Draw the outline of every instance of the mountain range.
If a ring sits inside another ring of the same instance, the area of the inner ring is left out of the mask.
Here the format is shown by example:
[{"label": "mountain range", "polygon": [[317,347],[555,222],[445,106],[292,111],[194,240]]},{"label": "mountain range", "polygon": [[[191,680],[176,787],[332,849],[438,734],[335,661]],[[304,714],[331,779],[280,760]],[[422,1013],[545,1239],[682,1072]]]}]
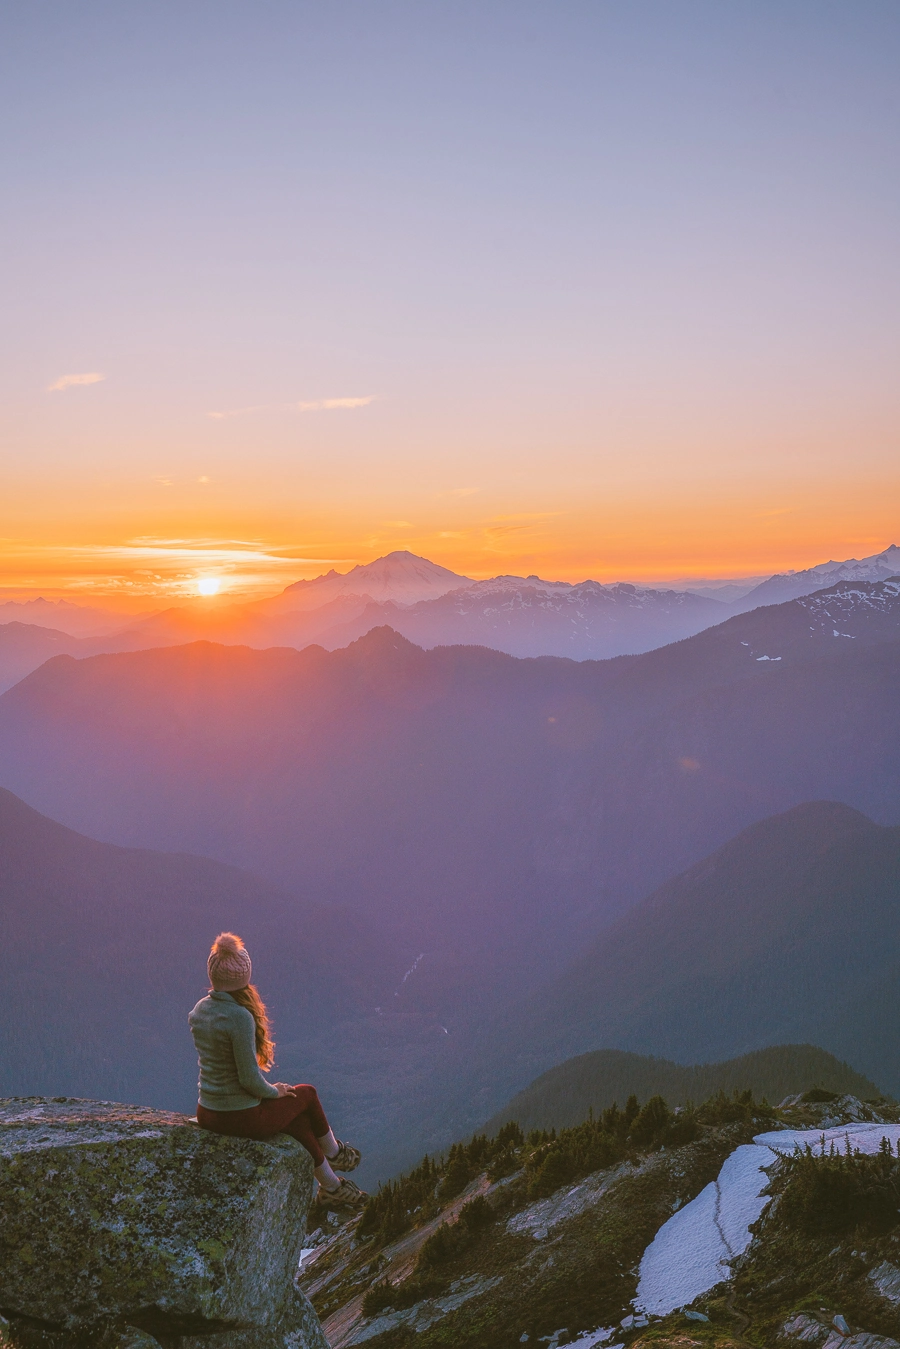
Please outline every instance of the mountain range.
[{"label": "mountain range", "polygon": [[891,1010],[900,992],[900,826],[880,826],[843,804],[822,801],[807,803],[757,823],[643,900],[543,989],[510,1008],[489,1036],[495,1048],[482,1070],[491,1090],[533,1077],[536,1070],[604,1045],[637,1053],[669,1056],[680,1063],[716,1060],[774,1044],[810,1040],[846,1060],[895,1094],[900,1092],[900,1031]]},{"label": "mountain range", "polygon": [[772,576],[758,585],[745,596],[741,597],[734,606],[737,611],[743,612],[750,608],[779,603],[804,596],[816,590],[830,587],[841,581],[871,581],[886,580],[900,572],[900,547],[892,544],[881,552],[863,559],[850,559],[840,562],[832,560],[807,569]]},{"label": "mountain range", "polygon": [[718,592],[617,584],[550,582],[537,577],[502,576],[476,582],[408,552],[395,552],[342,574],[333,570],[312,580],[294,583],[279,595],[249,604],[209,598],[136,618],[44,599],[0,605],[0,689],[10,686],[58,650],[79,657],[207,640],[258,647],[323,645],[327,650],[344,646],[385,624],[422,647],[455,644],[483,645],[517,656],[561,655],[577,659],[604,659],[623,654],[637,654],[689,637],[737,613],[799,597],[843,580],[879,581],[900,572],[900,548],[894,545],[871,558],[828,563],[797,573],[774,576],[729,602]]},{"label": "mountain range", "polygon": [[63,599],[49,600],[40,596],[26,600],[11,600],[0,602],[0,627],[8,623],[18,622],[25,625],[47,627],[73,637],[106,636],[134,624],[142,615],[136,615],[109,607],[85,605]]},{"label": "mountain range", "polygon": [[[784,1041],[818,1043],[892,1091],[900,1084],[900,1047],[890,1027],[896,988],[897,827],[900,822],[900,581],[846,581],[777,606],[756,609],[661,650],[599,662],[513,657],[481,647],[418,648],[389,628],[377,628],[343,650],[255,649],[206,643],[77,659],[58,654],[0,697],[0,783],[50,819],[38,827],[22,802],[12,803],[0,857],[16,883],[6,907],[8,943],[23,971],[2,1057],[18,1090],[46,1069],[41,1081],[110,1080],[102,1094],[124,1095],[123,1061],[148,1062],[140,1092],[163,1093],[166,1045],[181,1045],[180,1092],[190,1090],[193,1065],[181,1022],[213,929],[234,925],[258,946],[288,1075],[315,1080],[361,1130],[384,1169],[477,1125],[537,1075],[570,1055],[607,1047],[697,1062]],[[132,1028],[128,988],[139,989],[141,1008],[158,1008],[153,978],[177,993],[155,1049],[144,1010]],[[104,1043],[109,1016],[122,1025],[127,1054]],[[96,1010],[79,1015],[78,989],[95,988]],[[113,952],[104,975],[91,951]]]},{"label": "mountain range", "polygon": [[599,662],[520,660],[481,648],[447,647],[424,652],[385,627],[340,650],[256,650],[203,644],[78,660],[57,656],[0,697],[0,782],[54,819],[108,842],[201,853],[266,876],[273,883],[400,923],[418,941],[473,962],[465,925],[478,921],[484,958],[525,960],[539,937],[543,961],[564,954],[622,909],[756,820],[822,795],[843,801],[885,824],[896,819],[900,762],[900,582],[844,582],[821,593],[742,615],[686,641],[644,655]]}]

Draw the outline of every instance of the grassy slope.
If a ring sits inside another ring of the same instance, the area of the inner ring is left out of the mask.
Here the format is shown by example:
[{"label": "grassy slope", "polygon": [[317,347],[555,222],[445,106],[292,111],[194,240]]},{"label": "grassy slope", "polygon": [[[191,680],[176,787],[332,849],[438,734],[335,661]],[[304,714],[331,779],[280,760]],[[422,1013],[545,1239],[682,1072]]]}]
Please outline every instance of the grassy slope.
[{"label": "grassy slope", "polygon": [[[325,1245],[303,1279],[334,1349],[351,1342],[365,1324],[372,1349],[449,1349],[512,1349],[526,1332],[533,1341],[567,1325],[573,1332],[616,1323],[627,1314],[635,1293],[640,1256],[663,1222],[715,1178],[726,1156],[764,1124],[750,1104],[714,1103],[685,1126],[683,1117],[666,1116],[653,1139],[642,1141],[641,1124],[652,1102],[628,1126],[620,1113],[616,1147],[604,1136],[611,1151],[607,1167],[592,1171],[590,1160],[548,1182],[547,1159],[577,1152],[604,1123],[585,1125],[555,1137],[534,1134],[514,1148],[513,1172],[494,1180],[506,1154],[494,1155],[486,1170],[472,1177],[462,1195],[444,1196],[439,1182],[437,1206],[426,1202],[410,1222],[420,1225],[399,1234],[371,1233],[372,1223],[350,1223]],[[473,1282],[492,1281],[456,1308],[441,1309],[436,1302]],[[461,1202],[478,1195],[490,1214],[486,1224],[470,1228]],[[427,1258],[436,1238],[445,1245],[438,1258]]]}]

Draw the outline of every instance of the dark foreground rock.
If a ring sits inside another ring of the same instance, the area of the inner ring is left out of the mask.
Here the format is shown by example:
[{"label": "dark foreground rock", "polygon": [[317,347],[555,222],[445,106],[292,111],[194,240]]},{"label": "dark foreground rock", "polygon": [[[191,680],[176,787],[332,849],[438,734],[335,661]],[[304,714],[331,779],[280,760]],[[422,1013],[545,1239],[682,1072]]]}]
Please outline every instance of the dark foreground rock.
[{"label": "dark foreground rock", "polygon": [[155,1341],[169,1349],[328,1349],[315,1314],[294,1283],[312,1189],[312,1164],[305,1150],[286,1134],[266,1143],[216,1137],[182,1115],[117,1104],[69,1099],[15,1098],[0,1101],[0,1315],[0,1344],[61,1349],[101,1346],[105,1349],[146,1349]]}]

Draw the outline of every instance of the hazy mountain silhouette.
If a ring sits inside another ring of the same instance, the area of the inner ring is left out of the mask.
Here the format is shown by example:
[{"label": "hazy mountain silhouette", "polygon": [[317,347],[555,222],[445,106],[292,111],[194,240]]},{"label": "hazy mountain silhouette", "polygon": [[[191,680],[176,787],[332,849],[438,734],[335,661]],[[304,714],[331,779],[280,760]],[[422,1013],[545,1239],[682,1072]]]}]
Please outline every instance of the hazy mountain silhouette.
[{"label": "hazy mountain silhouette", "polygon": [[91,649],[83,650],[83,643],[65,632],[18,621],[11,621],[0,625],[0,692],[11,687],[47,660],[58,654],[92,654]]},{"label": "hazy mountain silhouette", "polygon": [[109,842],[199,852],[265,875],[274,883],[397,925],[426,956],[399,998],[453,998],[453,986],[504,992],[508,981],[551,971],[618,912],[755,821],[821,795],[845,801],[884,823],[897,821],[900,768],[900,583],[844,583],[823,594],[741,616],[687,641],[638,657],[578,663],[555,659],[517,660],[486,649],[450,647],[424,652],[385,628],[343,650],[260,651],[203,644],[78,661],[63,656],[49,662],[0,698],[0,774],[5,785],[56,819]]},{"label": "hazy mountain silhouette", "polygon": [[[0,624],[0,692],[60,649],[77,656],[148,649],[205,640],[264,649],[275,646],[340,648],[380,626],[388,626],[424,648],[450,644],[478,644],[519,656],[557,655],[580,660],[642,653],[696,634],[734,614],[804,595],[842,580],[883,580],[900,567],[900,549],[893,545],[873,558],[826,564],[798,573],[772,577],[746,594],[741,586],[699,591],[585,581],[580,584],[510,576],[475,582],[403,550],[342,573],[332,570],[312,580],[294,583],[277,596],[254,602],[236,602],[224,596],[194,600],[137,618],[43,599],[0,606],[0,616],[32,620],[28,634]],[[32,621],[49,615],[58,621],[50,633]],[[737,590],[738,600],[728,603],[728,593]],[[72,640],[62,643],[58,633],[68,634]]]},{"label": "hazy mountain silhouette", "polygon": [[626,584],[605,586],[591,580],[575,585],[504,576],[456,589],[438,598],[402,608],[394,604],[369,605],[345,625],[342,633],[355,635],[378,623],[385,623],[425,648],[446,644],[479,644],[519,656],[562,655],[579,660],[640,653],[699,632],[729,616],[729,608],[723,602],[682,591],[652,589]]},{"label": "hazy mountain silhouette", "polygon": [[88,637],[109,634],[135,623],[137,615],[112,608],[84,605],[65,600],[48,600],[42,596],[26,600],[0,602],[0,626],[15,622],[49,628],[74,637]]},{"label": "hazy mountain silhouette", "polygon": [[877,581],[886,580],[900,573],[900,547],[893,543],[880,553],[860,560],[850,559],[842,562],[830,561],[801,571],[775,575],[762,582],[734,603],[733,611],[743,612],[761,605],[772,605],[803,596],[843,581]]},{"label": "hazy mountain silhouette", "polygon": [[[50,662],[3,697],[0,757],[4,778],[51,815],[109,841],[197,851],[262,871],[277,882],[365,912],[391,912],[419,940],[428,941],[429,978],[444,978],[432,967],[436,943],[452,966],[456,942],[471,950],[466,923],[483,928],[486,963],[491,945],[526,946],[524,922],[529,902],[536,911],[526,926],[554,922],[537,887],[527,834],[545,790],[542,779],[548,748],[542,717],[523,740],[520,733],[546,695],[542,669],[495,653],[454,648],[426,654],[385,629],[342,652],[275,650],[262,652],[204,644],[135,654]],[[563,662],[563,675],[578,677],[581,667]]]},{"label": "hazy mountain silhouette", "polygon": [[184,1034],[186,1013],[206,988],[205,961],[212,935],[229,926],[244,934],[255,958],[255,976],[278,1009],[279,1040],[286,1042],[305,1031],[324,1033],[336,1014],[367,1013],[395,987],[409,956],[366,923],[357,920],[340,942],[340,960],[330,953],[326,931],[335,916],[234,868],[200,857],[121,848],[91,840],[44,817],[0,788],[0,917],[8,993],[0,1038],[0,1094],[70,1091],[103,1096],[127,1091],[126,1099],[193,1099],[196,1073],[192,1049]]},{"label": "hazy mountain silhouette", "polygon": [[845,805],[814,801],[753,825],[710,856],[667,883],[627,914],[556,980],[510,1014],[502,1031],[491,1031],[486,1078],[494,1080],[498,1071],[522,1083],[543,1067],[602,1045],[689,1062],[719,1059],[775,1043],[811,1041],[849,1061],[889,1091],[900,1093],[900,1029],[885,1002],[885,992],[900,993],[900,827],[881,827]]},{"label": "hazy mountain silhouette", "polygon": [[721,1091],[731,1096],[733,1092],[751,1090],[757,1102],[765,1099],[775,1106],[787,1096],[816,1087],[842,1095],[849,1093],[863,1099],[879,1097],[881,1091],[874,1083],[831,1054],[810,1044],[783,1044],[760,1049],[728,1061],[687,1066],[654,1056],[644,1056],[620,1050],[598,1050],[571,1058],[544,1073],[516,1095],[482,1127],[490,1137],[508,1121],[515,1120],[523,1130],[572,1127],[588,1117],[590,1109],[596,1114],[617,1102],[621,1107],[633,1093],[641,1102],[659,1094],[671,1105],[700,1104]]},{"label": "hazy mountain silhouette", "polygon": [[355,566],[346,573],[339,573],[334,569],[313,579],[295,582],[276,597],[258,602],[253,606],[256,611],[269,614],[315,608],[336,599],[348,596],[363,597],[371,600],[410,604],[440,596],[451,590],[472,584],[470,579],[405,550],[397,550],[370,563]]}]

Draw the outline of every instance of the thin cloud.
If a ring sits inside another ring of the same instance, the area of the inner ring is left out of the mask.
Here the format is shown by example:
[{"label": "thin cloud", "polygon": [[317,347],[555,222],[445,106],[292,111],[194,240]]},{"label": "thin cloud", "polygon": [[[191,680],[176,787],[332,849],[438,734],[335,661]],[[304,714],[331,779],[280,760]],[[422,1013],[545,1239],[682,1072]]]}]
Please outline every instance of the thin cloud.
[{"label": "thin cloud", "polygon": [[209,412],[208,416],[214,419],[221,419],[269,411],[289,411],[308,412],[355,409],[367,406],[374,401],[374,396],[365,396],[361,397],[345,397],[277,404],[257,405],[235,409]]},{"label": "thin cloud", "polygon": [[374,396],[366,396],[364,397],[347,397],[308,402],[300,402],[295,405],[298,411],[304,411],[351,409],[366,406],[374,402]]},{"label": "thin cloud", "polygon": [[46,388],[48,392],[57,391],[64,391],[68,388],[95,384],[106,380],[105,374],[99,372],[67,373]]}]

